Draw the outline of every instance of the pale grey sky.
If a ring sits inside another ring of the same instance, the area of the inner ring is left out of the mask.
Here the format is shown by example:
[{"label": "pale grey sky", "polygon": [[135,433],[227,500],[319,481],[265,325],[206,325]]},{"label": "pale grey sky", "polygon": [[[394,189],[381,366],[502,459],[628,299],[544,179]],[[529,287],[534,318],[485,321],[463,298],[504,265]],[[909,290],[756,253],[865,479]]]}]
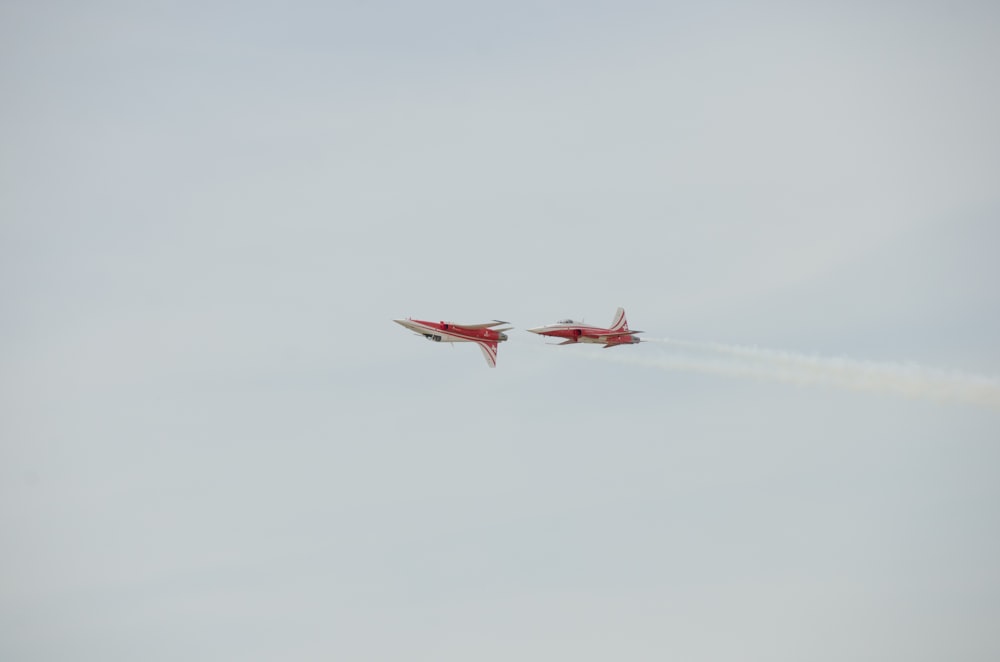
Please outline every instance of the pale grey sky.
[{"label": "pale grey sky", "polygon": [[[1000,12],[989,3],[503,3],[137,3],[5,2],[0,9],[0,507],[0,658],[16,660],[552,660],[996,660],[1000,655],[1000,412],[979,405],[662,368],[690,351],[656,343],[614,349],[549,347],[522,329],[569,316],[604,324],[620,304],[647,334],[991,376],[1000,375],[1000,123]],[[500,317],[517,326],[490,371],[475,347],[428,344],[390,322],[404,316],[472,322]]]}]

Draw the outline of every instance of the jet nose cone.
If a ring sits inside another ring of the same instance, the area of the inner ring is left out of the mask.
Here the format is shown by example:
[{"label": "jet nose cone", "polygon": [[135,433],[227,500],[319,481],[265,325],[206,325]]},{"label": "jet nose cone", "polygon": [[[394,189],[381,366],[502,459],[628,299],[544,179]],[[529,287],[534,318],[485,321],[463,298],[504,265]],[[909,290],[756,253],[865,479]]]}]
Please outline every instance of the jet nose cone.
[{"label": "jet nose cone", "polygon": [[545,327],[534,327],[536,328],[532,328],[526,329],[526,330],[532,333],[539,334],[543,332],[544,328]]}]

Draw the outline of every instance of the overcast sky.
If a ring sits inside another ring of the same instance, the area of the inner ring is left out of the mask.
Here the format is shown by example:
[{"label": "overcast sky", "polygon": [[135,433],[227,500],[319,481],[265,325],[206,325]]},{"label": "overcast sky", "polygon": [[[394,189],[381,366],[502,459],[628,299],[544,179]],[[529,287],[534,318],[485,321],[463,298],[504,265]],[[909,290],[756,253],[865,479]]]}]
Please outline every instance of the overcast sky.
[{"label": "overcast sky", "polygon": [[[0,5],[0,658],[14,660],[830,660],[1000,660],[1000,410],[979,404],[698,368],[729,359],[670,344],[552,347],[523,329],[568,317],[607,324],[618,306],[651,338],[679,338],[996,379],[1000,372],[1000,12],[993,3],[337,2],[13,2]],[[491,371],[475,346],[430,344],[390,321],[406,317],[461,322],[507,319],[516,327]]]}]

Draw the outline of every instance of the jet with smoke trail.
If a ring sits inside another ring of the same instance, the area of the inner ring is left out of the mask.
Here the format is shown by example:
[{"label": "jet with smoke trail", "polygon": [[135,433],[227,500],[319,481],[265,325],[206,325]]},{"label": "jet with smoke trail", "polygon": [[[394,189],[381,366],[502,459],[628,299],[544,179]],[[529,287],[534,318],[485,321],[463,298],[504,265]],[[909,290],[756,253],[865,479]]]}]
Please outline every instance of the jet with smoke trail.
[{"label": "jet with smoke trail", "polygon": [[629,329],[624,309],[620,306],[616,311],[610,327],[600,327],[579,322],[569,319],[564,319],[552,324],[527,329],[529,332],[549,337],[564,339],[559,345],[582,343],[589,343],[602,344],[605,349],[625,345],[636,344],[641,341],[636,335],[644,332]]}]

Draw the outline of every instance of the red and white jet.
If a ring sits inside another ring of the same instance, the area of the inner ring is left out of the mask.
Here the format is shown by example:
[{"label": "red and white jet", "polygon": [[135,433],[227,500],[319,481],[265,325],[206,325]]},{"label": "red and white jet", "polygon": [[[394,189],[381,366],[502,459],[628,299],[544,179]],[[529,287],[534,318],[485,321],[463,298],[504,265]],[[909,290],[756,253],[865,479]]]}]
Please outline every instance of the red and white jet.
[{"label": "red and white jet", "polygon": [[560,345],[579,343],[586,343],[603,344],[604,348],[639,343],[640,339],[635,336],[643,331],[629,330],[624,309],[619,307],[609,328],[596,327],[569,319],[561,320],[557,323],[528,329],[530,332],[546,336],[566,339]]},{"label": "red and white jet", "polygon": [[442,321],[434,322],[418,320],[408,318],[405,320],[397,319],[393,321],[434,342],[476,342],[484,354],[489,367],[496,367],[498,348],[498,342],[507,341],[508,337],[505,332],[514,327],[494,328],[509,323],[497,320],[489,323],[469,325],[456,324]]}]

